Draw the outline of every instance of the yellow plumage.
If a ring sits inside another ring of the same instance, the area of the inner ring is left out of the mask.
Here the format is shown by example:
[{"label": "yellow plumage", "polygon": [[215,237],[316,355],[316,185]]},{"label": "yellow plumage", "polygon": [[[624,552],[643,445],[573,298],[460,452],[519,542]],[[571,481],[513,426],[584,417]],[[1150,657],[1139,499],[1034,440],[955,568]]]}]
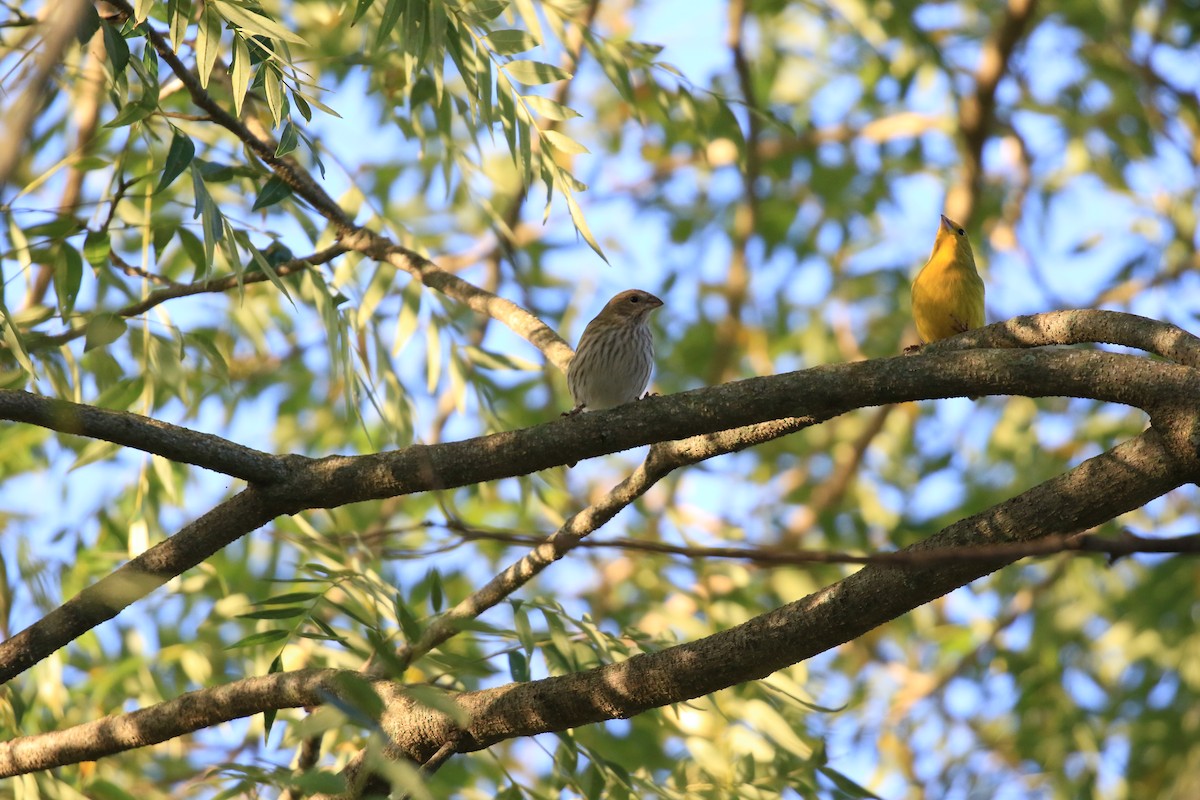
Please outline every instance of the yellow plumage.
[{"label": "yellow plumage", "polygon": [[977,271],[971,246],[963,228],[943,215],[930,257],[912,284],[912,310],[915,323],[922,342],[927,343],[943,339],[985,324],[984,284]]}]

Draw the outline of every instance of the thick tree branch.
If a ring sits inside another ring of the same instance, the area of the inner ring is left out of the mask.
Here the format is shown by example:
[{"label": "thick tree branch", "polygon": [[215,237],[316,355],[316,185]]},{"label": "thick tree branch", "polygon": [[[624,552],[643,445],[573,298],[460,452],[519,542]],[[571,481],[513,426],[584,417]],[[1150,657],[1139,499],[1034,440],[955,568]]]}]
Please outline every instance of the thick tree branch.
[{"label": "thick tree branch", "polygon": [[286,512],[277,498],[272,502],[251,486],[188,524],[175,535],[151,548],[78,594],[28,628],[0,644],[0,682],[6,682],[85,632],[114,617],[122,610],[188,569],[192,568],[232,542]]},{"label": "thick tree branch", "polygon": [[1090,343],[1105,343],[1138,349],[1179,364],[1200,369],[1200,338],[1173,324],[1123,312],[1087,309],[1057,311],[1018,317],[923,346],[921,353],[936,353],[985,348],[1029,348]]},{"label": "thick tree branch", "polygon": [[[1196,454],[1182,464],[1165,438],[1152,428],[1137,437],[999,505],[958,522],[904,551],[915,559],[903,564],[873,564],[825,589],[709,637],[584,672],[456,695],[454,699],[469,721],[464,726],[406,696],[403,686],[380,680],[374,684],[386,707],[381,723],[394,742],[393,755],[425,763],[451,743],[458,752],[478,750],[502,740],[622,718],[760,678],[850,640],[917,607],[1021,558],[1017,549],[993,550],[991,558],[921,561],[920,555],[976,546],[1000,548],[1033,543],[1050,536],[1058,544],[1172,490],[1196,472]],[[100,757],[271,708],[324,702],[323,692],[337,693],[336,672],[304,671],[250,679],[199,692],[131,714],[0,745],[0,775],[10,775]]]},{"label": "thick tree branch", "polygon": [[[501,740],[621,718],[759,678],[845,642],[1013,561],[1010,555],[991,560],[920,566],[871,565],[830,587],[733,628],[693,642],[590,671],[460,695],[454,699],[473,721],[461,729],[445,716],[411,704],[390,707],[382,722],[396,744],[396,754],[421,762],[449,741],[456,742],[460,752],[483,748]],[[1182,484],[1195,465],[1178,463],[1166,441],[1152,429],[1106,453],[993,508],[963,520],[907,550],[916,552],[975,544],[1019,543],[1089,528],[1140,506]]]},{"label": "thick tree branch", "polygon": [[283,458],[252,449],[215,435],[200,432],[129,412],[110,410],[37,395],[20,390],[0,389],[0,419],[27,423],[64,433],[105,441],[161,456],[173,461],[190,464],[254,483],[273,483],[284,479],[286,472]]},{"label": "thick tree branch", "polygon": [[731,431],[654,444],[645,461],[628,477],[611,490],[599,501],[572,516],[552,535],[544,539],[533,537],[536,548],[433,622],[423,633],[418,641],[402,648],[387,666],[399,674],[411,663],[458,633],[463,622],[474,618],[501,602],[553,563],[584,542],[584,538],[601,527],[675,469],[772,440],[824,421],[814,418],[776,420]]},{"label": "thick tree branch", "polygon": [[[286,479],[246,491],[255,502],[241,513],[233,513],[218,530],[195,529],[185,556],[161,565],[151,580],[129,582],[143,587],[139,593],[121,594],[123,602],[133,602],[166,580],[161,575],[182,572],[275,516],[511,477],[638,446],[679,439],[672,447],[701,448],[705,437],[714,437],[734,451],[756,443],[741,427],[760,424],[785,426],[792,418],[828,419],[855,408],[924,399],[994,393],[1095,398],[1146,410],[1182,460],[1195,458],[1197,438],[1196,397],[1200,395],[1200,373],[1195,368],[1135,356],[1072,349],[946,351],[949,345],[919,355],[824,366],[782,375],[760,377],[664,397],[653,397],[614,409],[560,419],[535,427],[431,446],[417,445],[396,452],[312,460],[290,457]],[[1138,330],[1145,344],[1190,360],[1199,346],[1194,338],[1173,326],[1137,318],[1124,320],[1112,312],[1067,312],[1026,318],[964,334],[961,338],[995,336],[1014,346],[1044,336],[1044,329],[1062,323],[1067,334],[1092,327],[1110,337],[1127,324]],[[114,605],[107,617],[68,617],[50,636],[45,619],[0,646],[0,681],[5,681],[121,609]],[[1198,479],[1200,471],[1177,475],[1181,483]],[[22,649],[22,661],[12,661],[13,649]],[[202,520],[230,507],[230,500]],[[36,648],[14,642],[38,641]]]},{"label": "thick tree branch", "polygon": [[76,763],[155,744],[228,721],[276,709],[320,705],[336,692],[337,670],[305,670],[240,680],[233,683],[192,692],[145,709],[107,717],[60,731],[26,736],[0,744],[0,778]]},{"label": "thick tree branch", "polygon": [[[720,559],[741,560],[765,567],[816,564],[863,564],[928,565],[975,560],[993,560],[999,557],[1017,559],[1072,553],[1104,554],[1113,559],[1135,554],[1200,554],[1200,533],[1162,538],[1143,537],[1123,529],[1116,538],[1091,533],[1052,535],[1035,541],[947,548],[920,552],[912,551],[880,552],[862,554],[816,549],[693,546],[624,538],[579,540],[574,546],[592,549],[609,549],[667,555],[676,555],[689,559]],[[483,530],[451,526],[463,541],[487,540],[516,545],[540,545],[546,542],[543,537],[507,531]]]}]

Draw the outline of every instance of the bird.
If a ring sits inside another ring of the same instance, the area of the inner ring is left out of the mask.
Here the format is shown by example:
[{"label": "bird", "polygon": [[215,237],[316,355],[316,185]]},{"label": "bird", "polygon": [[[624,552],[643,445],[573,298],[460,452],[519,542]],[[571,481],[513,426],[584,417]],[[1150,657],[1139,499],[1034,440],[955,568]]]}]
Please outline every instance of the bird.
[{"label": "bird", "polygon": [[970,243],[964,228],[942,214],[931,255],[914,280],[911,289],[912,313],[922,343],[928,343],[950,337],[985,324],[984,284],[978,273]]},{"label": "bird", "polygon": [[575,404],[569,415],[612,408],[641,398],[648,387],[653,368],[654,355],[653,340],[649,325],[649,314],[665,304],[658,297],[641,289],[628,289],[613,296],[597,316],[585,327],[574,356],[567,368],[567,383]]}]

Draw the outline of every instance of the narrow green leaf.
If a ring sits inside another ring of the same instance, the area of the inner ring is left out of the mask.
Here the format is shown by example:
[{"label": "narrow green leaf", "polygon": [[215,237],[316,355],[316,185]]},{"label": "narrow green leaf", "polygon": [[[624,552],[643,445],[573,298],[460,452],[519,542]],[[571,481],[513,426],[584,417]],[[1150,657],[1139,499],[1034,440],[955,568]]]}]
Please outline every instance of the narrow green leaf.
[{"label": "narrow green leaf", "polygon": [[115,444],[105,441],[98,440],[90,442],[86,445],[67,471],[73,471],[86,465],[111,458],[122,448]]},{"label": "narrow green leaf", "polygon": [[260,191],[252,207],[252,212],[279,202],[293,194],[291,188],[277,175],[273,175],[266,183]]},{"label": "narrow green leaf", "polygon": [[97,10],[94,4],[84,4],[81,10],[81,15],[78,28],[76,32],[77,40],[82,46],[86,46],[91,40],[97,31],[99,31],[102,24]]},{"label": "narrow green leaf", "polygon": [[393,609],[406,641],[413,642],[419,640],[422,630],[417,620],[397,591],[393,596]]},{"label": "narrow green leaf", "polygon": [[281,72],[272,64],[264,64],[259,70],[266,70],[262,74],[267,103],[272,115],[275,127],[279,125],[283,116],[284,99]]},{"label": "narrow green leaf", "polygon": [[121,411],[127,410],[142,394],[145,388],[145,376],[139,376],[135,378],[119,380],[102,391],[92,403],[96,406],[107,409]]},{"label": "narrow green leaf", "polygon": [[84,257],[90,265],[99,270],[108,265],[111,246],[108,232],[90,231],[86,234],[83,250]]},{"label": "narrow green leaf", "polygon": [[487,24],[502,14],[507,8],[509,4],[508,0],[476,0],[463,6],[462,11],[476,24]]},{"label": "narrow green leaf", "polygon": [[195,50],[197,57],[197,73],[203,88],[207,88],[210,75],[214,67],[220,48],[220,40],[223,23],[221,18],[212,5],[205,4],[204,10],[199,21],[195,45]]},{"label": "narrow green leaf", "polygon": [[571,192],[564,190],[563,194],[567,202],[570,215],[577,230],[590,247],[608,264],[607,258],[594,238],[580,208]]},{"label": "narrow green leaf", "polygon": [[248,9],[224,0],[211,0],[221,15],[239,28],[253,35],[262,35],[267,37],[301,45],[307,45],[306,40],[286,28],[275,20],[263,14]]},{"label": "narrow green leaf", "polygon": [[352,26],[358,23],[365,13],[370,9],[374,2],[374,0],[358,0],[354,14],[352,18],[351,25]]},{"label": "narrow green leaf", "polygon": [[0,328],[3,332],[3,339],[8,349],[12,353],[23,370],[32,377],[36,377],[36,373],[16,326],[8,316],[6,311],[0,306]]},{"label": "narrow green leaf", "polygon": [[167,9],[167,16],[169,23],[169,33],[171,41],[178,50],[182,42],[189,24],[190,19],[191,3],[187,0],[168,0]]},{"label": "narrow green leaf", "polygon": [[181,247],[192,263],[194,268],[193,281],[200,280],[208,276],[210,262],[206,261],[204,245],[198,237],[187,228],[179,228],[179,239]]},{"label": "narrow green leaf", "polygon": [[249,619],[284,619],[293,618],[305,615],[308,612],[306,608],[294,606],[286,607],[261,609],[237,615],[238,618]]},{"label": "narrow green leaf", "polygon": [[233,36],[234,46],[233,61],[231,73],[231,87],[233,95],[235,113],[240,115],[246,93],[249,87],[251,72],[251,59],[248,47],[244,36],[235,31]]},{"label": "narrow green leaf", "polygon": [[190,138],[182,134],[179,130],[175,130],[171,141],[161,177],[155,192],[160,191],[168,186],[190,165],[195,154],[195,147]]},{"label": "narrow green leaf", "polygon": [[[269,737],[274,722],[276,718],[278,709],[272,708],[264,711],[264,744]],[[268,674],[276,674],[283,671],[282,656],[280,652],[272,661],[268,669]]]},{"label": "narrow green leaf", "polygon": [[291,94],[298,110],[307,122],[311,122],[312,118],[312,111],[310,106],[306,99],[300,91],[292,90]]},{"label": "narrow green leaf", "polygon": [[281,157],[291,152],[296,148],[298,141],[296,126],[290,121],[286,123],[274,156]]},{"label": "narrow green leaf", "polygon": [[214,261],[216,244],[221,237],[220,214],[206,188],[200,172],[194,164],[191,170],[193,177],[193,188],[195,199],[195,210],[194,217],[200,217],[202,224],[205,273],[204,278],[208,275]]},{"label": "narrow green leaf", "polygon": [[581,116],[581,114],[573,109],[547,98],[537,95],[523,95],[521,99],[535,112],[544,118],[557,121],[562,121]]},{"label": "narrow green leaf", "polygon": [[545,140],[555,149],[566,154],[579,154],[591,152],[586,147],[567,136],[555,130],[546,130],[541,132]]},{"label": "narrow green leaf", "polygon": [[148,17],[150,11],[154,4],[154,0],[137,0],[134,16],[137,23],[142,24]]},{"label": "narrow green leaf", "polygon": [[539,46],[540,42],[526,31],[515,29],[504,29],[493,31],[482,38],[494,52],[501,55],[510,55],[525,52]]},{"label": "narrow green leaf", "polygon": [[307,602],[322,597],[324,593],[318,592],[292,592],[274,596],[257,602],[256,605],[262,606],[267,605],[286,605]]},{"label": "narrow green leaf", "polygon": [[540,85],[570,79],[573,74],[561,68],[541,62],[528,60],[517,60],[504,65],[503,69],[515,80],[526,85]]},{"label": "narrow green leaf", "polygon": [[289,631],[276,629],[255,633],[243,638],[232,644],[225,647],[224,650],[231,650],[241,648],[273,643],[289,637]]},{"label": "narrow green leaf", "polygon": [[142,120],[149,116],[152,110],[136,102],[124,105],[112,120],[106,123],[104,127],[109,128],[116,128],[126,126]]},{"label": "narrow green leaf", "polygon": [[533,162],[532,139],[538,129],[527,119],[528,115],[521,106],[516,106],[518,120],[519,146],[518,168],[521,175],[522,185],[527,186],[531,183]]},{"label": "narrow green leaf", "polygon": [[280,279],[276,271],[273,259],[269,258],[262,252],[251,244],[247,239],[243,242],[251,255],[253,263],[289,301],[295,304],[286,286]]},{"label": "narrow green leaf", "polygon": [[378,47],[386,41],[397,23],[403,10],[404,0],[387,0],[376,35],[375,46]]},{"label": "narrow green leaf", "polygon": [[514,681],[521,682],[526,682],[530,680],[530,673],[527,659],[524,654],[519,651],[509,651],[508,656],[510,674]]},{"label": "narrow green leaf", "polygon": [[60,263],[56,265],[54,282],[61,315],[64,320],[71,315],[81,285],[83,270],[83,259],[75,248],[64,242],[61,250],[62,258]]},{"label": "narrow green leaf", "polygon": [[107,53],[115,74],[120,75],[127,67],[130,57],[130,52],[127,41],[121,36],[120,31],[111,24],[105,21],[101,23]]},{"label": "narrow green leaf", "polygon": [[96,315],[89,320],[85,335],[85,352],[110,344],[120,338],[126,331],[128,327],[126,320],[117,314],[104,312]]}]

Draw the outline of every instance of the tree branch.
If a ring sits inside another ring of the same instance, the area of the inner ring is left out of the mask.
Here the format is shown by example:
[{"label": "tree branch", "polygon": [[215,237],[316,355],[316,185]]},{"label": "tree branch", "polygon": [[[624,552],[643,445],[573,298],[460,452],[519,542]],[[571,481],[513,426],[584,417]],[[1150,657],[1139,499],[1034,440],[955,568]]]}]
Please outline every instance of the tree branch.
[{"label": "tree branch", "polygon": [[973,214],[983,175],[982,155],[984,146],[994,124],[997,86],[1007,71],[1013,51],[1028,27],[1036,11],[1037,0],[1008,0],[1003,20],[992,36],[983,43],[979,63],[974,76],[975,90],[961,99],[959,110],[959,127],[966,149],[962,180],[952,187],[946,202],[948,213],[966,225]]},{"label": "tree branch", "polygon": [[[1195,464],[1180,464],[1164,438],[1152,428],[1129,441],[980,514],[973,515],[904,550],[918,559],[906,564],[874,564],[818,592],[702,639],[579,673],[459,694],[453,697],[469,722],[462,726],[405,694],[404,686],[381,680],[373,685],[386,706],[381,723],[393,740],[392,755],[423,763],[443,752],[449,741],[459,753],[477,750],[503,740],[625,717],[760,678],[832,648],[1016,560],[1017,552],[995,550],[989,558],[920,563],[919,555],[972,546],[997,547],[1035,543],[1048,536],[1062,541],[1144,504],[1182,484]],[[9,775],[96,758],[264,710],[325,702],[321,692],[337,693],[336,672],[304,671],[249,679],[195,693],[138,712],[0,745],[0,775]]]},{"label": "tree branch", "polygon": [[[991,560],[920,566],[871,565],[827,588],[730,629],[696,641],[585,672],[458,695],[455,700],[472,722],[460,729],[448,717],[410,704],[390,707],[381,721],[395,743],[395,753],[421,762],[448,741],[457,741],[460,752],[484,748],[498,741],[632,715],[762,677],[855,638],[877,626],[1010,563],[1014,558],[1006,556]],[[978,543],[994,544],[1017,543],[1088,528],[1143,505],[1186,481],[1162,436],[1152,429],[1012,499],[952,525],[906,550],[919,552]]]},{"label": "tree branch", "polygon": [[458,633],[462,622],[472,619],[501,602],[553,563],[584,542],[584,538],[601,527],[675,469],[772,440],[824,421],[810,417],[801,419],[786,419],[688,439],[654,444],[642,465],[601,499],[574,515],[549,537],[528,537],[530,543],[538,544],[533,550],[433,622],[423,633],[418,641],[405,646],[385,665],[398,675],[410,664]]},{"label": "tree branch", "polygon": [[0,744],[0,778],[86,761],[154,744],[232,720],[276,709],[318,705],[327,702],[329,694],[336,694],[336,670],[303,670],[246,679],[189,693],[144,709],[107,717],[60,731],[25,736]]},{"label": "tree branch", "polygon": [[[459,752],[480,749],[501,740],[634,715],[648,709],[682,701],[765,675],[852,639],[874,627],[1026,555],[1058,549],[1141,552],[1140,547],[1165,548],[1169,542],[1130,536],[1113,543],[1071,533],[1138,507],[1180,484],[1177,465],[1156,431],[1151,430],[1120,446],[985,512],[960,521],[920,543],[886,556],[895,563],[875,564],[815,594],[704,639],[581,673],[463,694],[454,698],[473,722],[460,730],[446,717],[405,697],[400,685],[377,683],[387,709],[382,720],[402,755],[423,763],[445,753],[446,742],[455,742]],[[136,712],[0,745],[0,777],[83,761],[150,744],[228,720],[272,709],[324,703],[322,692],[337,692],[334,671],[302,671],[249,679],[198,692]],[[1198,536],[1175,542],[1190,553],[1198,550]]]},{"label": "tree branch", "polygon": [[64,433],[106,441],[163,457],[176,462],[190,464],[254,483],[270,484],[282,480],[286,473],[283,458],[246,447],[218,436],[196,431],[129,412],[110,410],[37,395],[20,390],[0,389],[0,419],[27,423]]},{"label": "tree branch", "polygon": [[[1195,397],[1200,396],[1200,373],[1191,367],[1127,355],[1075,349],[952,351],[948,344],[918,355],[823,366],[781,375],[755,378],[664,397],[652,397],[614,409],[559,419],[535,427],[431,446],[416,445],[397,452],[316,459],[288,458],[286,479],[245,490],[240,514],[232,511],[235,497],[184,530],[192,533],[187,549],[159,565],[152,580],[142,580],[143,588],[119,595],[125,606],[275,516],[510,477],[647,444],[683,439],[652,451],[647,468],[676,450],[702,454],[709,440],[735,451],[757,443],[748,426],[761,424],[784,432],[802,416],[824,420],[860,407],[935,398],[994,393],[1092,398],[1142,408],[1160,428],[1178,459],[1180,482],[1197,481]],[[1111,312],[1075,311],[1022,318],[964,334],[959,339],[994,337],[1012,346],[1043,338],[1047,329],[1061,328],[1069,336],[1090,329],[1115,338],[1122,331],[1148,346],[1190,361],[1200,350],[1200,342],[1174,326]],[[49,616],[0,646],[0,682],[7,680],[124,607],[109,602],[106,615],[64,615],[52,634],[45,629]],[[199,525],[219,513],[225,515],[220,526]],[[181,536],[182,532],[139,557],[148,557]],[[11,657],[16,648],[24,651],[20,662]],[[16,642],[37,641],[36,648]]]},{"label": "tree branch", "polygon": [[[1019,559],[1071,553],[1106,554],[1112,560],[1134,554],[1200,554],[1200,534],[1161,538],[1143,537],[1123,528],[1116,537],[1099,536],[1093,533],[1080,533],[1049,536],[1030,542],[955,547],[919,552],[896,551],[861,554],[813,549],[738,547],[713,547],[685,545],[625,538],[603,539],[580,539],[574,546],[593,549],[607,549],[680,556],[690,559],[722,559],[741,560],[765,567],[816,564],[887,564],[901,566],[917,566],[1001,558]],[[483,530],[458,526],[450,526],[464,541],[485,540],[517,545],[541,544],[548,541],[540,536],[507,531]]]},{"label": "tree branch", "polygon": [[[171,299],[208,293],[222,293],[246,285],[269,281],[269,277],[264,271],[245,272],[241,276],[231,275],[182,285],[176,284],[152,291],[140,300],[114,312],[117,316],[128,318],[137,316]],[[274,269],[276,276],[281,277],[305,271],[315,265],[327,263],[347,251],[343,245],[336,244],[302,258],[291,259],[278,265]],[[31,340],[30,349],[40,349],[61,345],[86,335],[90,322],[86,322],[62,333]],[[114,251],[110,254],[118,265],[126,267]],[[159,276],[149,276],[160,280]]]},{"label": "tree branch", "polygon": [[120,611],[244,535],[255,530],[286,511],[275,497],[273,501],[251,486],[220,504],[183,528],[179,532],[136,557],[96,583],[88,587],[29,627],[0,644],[0,683],[8,681],[83,633],[116,616]]},{"label": "tree branch", "polygon": [[[194,103],[209,114],[213,122],[229,131],[240,140],[258,157],[297,195],[312,205],[334,228],[343,245],[377,260],[384,260],[407,272],[427,286],[463,303],[477,312],[493,317],[533,344],[559,369],[564,371],[574,352],[557,334],[539,319],[513,302],[486,291],[440,268],[421,254],[401,246],[378,234],[357,227],[352,219],[317,183],[311,175],[286,159],[275,156],[275,149],[256,136],[241,121],[221,107],[201,86],[197,77],[182,63],[162,34],[147,22],[144,26],[151,44],[187,89]],[[126,15],[133,15],[133,9],[126,0],[111,0],[111,4]]]}]

